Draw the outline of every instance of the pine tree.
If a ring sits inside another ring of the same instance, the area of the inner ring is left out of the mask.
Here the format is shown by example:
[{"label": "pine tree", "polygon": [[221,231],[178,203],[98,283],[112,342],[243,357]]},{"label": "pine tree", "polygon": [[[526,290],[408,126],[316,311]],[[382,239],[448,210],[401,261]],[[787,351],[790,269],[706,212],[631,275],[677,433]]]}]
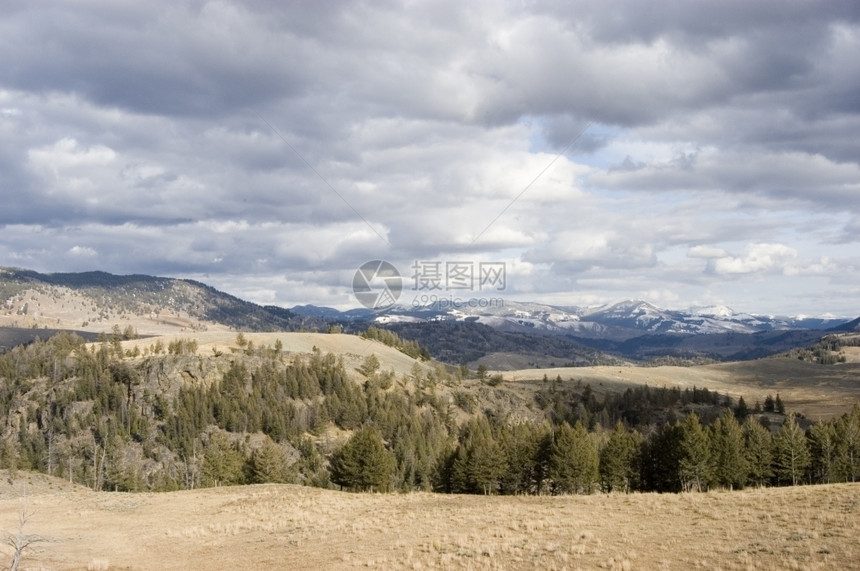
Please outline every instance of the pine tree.
[{"label": "pine tree", "polygon": [[712,458],[715,479],[718,484],[731,489],[743,487],[746,483],[749,471],[748,463],[744,453],[744,440],[742,428],[731,411],[727,410],[722,417],[718,418],[714,425],[711,437],[712,451]]},{"label": "pine tree", "polygon": [[499,440],[504,452],[507,462],[507,466],[501,482],[501,493],[506,494],[516,494],[535,493],[539,487],[538,476],[539,454],[542,439],[550,430],[542,426],[538,426],[528,423],[519,423],[508,426],[504,426],[499,435]]},{"label": "pine tree", "polygon": [[749,415],[750,411],[742,395],[738,400],[738,404],[735,410],[735,415],[737,419],[740,423],[744,422]]},{"label": "pine tree", "polygon": [[851,482],[860,481],[860,405],[855,405],[852,411],[840,418],[836,425],[836,467],[841,480]]},{"label": "pine tree", "polygon": [[773,475],[772,465],[773,459],[773,441],[771,432],[750,416],[743,426],[746,459],[749,470],[748,478],[751,483],[760,486],[765,485]]},{"label": "pine tree", "polygon": [[785,414],[785,407],[783,402],[780,397],[779,393],[777,393],[775,400],[775,411],[779,414]]},{"label": "pine tree", "polygon": [[681,452],[680,465],[680,474],[683,487],[688,491],[704,491],[708,487],[713,474],[711,462],[710,441],[708,433],[701,425],[697,414],[691,412],[681,425],[681,437],[680,448]]},{"label": "pine tree", "polygon": [[680,463],[682,453],[680,445],[683,433],[681,423],[670,424],[666,422],[650,434],[643,442],[640,449],[640,486],[643,491],[670,492],[674,493],[683,490],[681,478]]},{"label": "pine tree", "polygon": [[366,426],[356,431],[338,452],[334,454],[331,460],[331,479],[334,483],[351,490],[360,491],[387,491],[390,486],[394,465],[393,457],[385,448],[378,430],[374,427]]},{"label": "pine tree", "polygon": [[380,367],[380,362],[374,353],[366,356],[358,370],[364,375],[368,377],[372,375],[377,372]]},{"label": "pine tree", "polygon": [[634,486],[638,472],[638,460],[639,442],[636,434],[628,431],[620,420],[616,425],[608,440],[600,452],[599,470],[602,488],[608,492],[615,491],[630,492]]},{"label": "pine tree", "polygon": [[203,452],[203,475],[205,484],[217,486],[222,485],[232,485],[242,483],[243,478],[242,469],[244,462],[242,454],[230,439],[227,433],[218,431],[211,434]]},{"label": "pine tree", "polygon": [[504,450],[496,440],[491,440],[484,446],[475,446],[469,452],[471,472],[471,477],[476,488],[486,495],[498,492],[507,466]]},{"label": "pine tree", "polygon": [[814,483],[829,483],[838,480],[836,467],[837,453],[837,433],[835,425],[830,422],[819,422],[809,428],[809,439],[811,458],[811,475]]},{"label": "pine tree", "polygon": [[454,454],[451,469],[451,484],[453,492],[493,494],[499,491],[502,479],[507,469],[507,461],[503,447],[494,438],[489,422],[485,416],[480,416],[471,420],[462,430],[459,444]]},{"label": "pine tree", "polygon": [[556,433],[550,458],[550,474],[555,491],[559,493],[591,493],[593,486],[599,479],[599,457],[593,440],[580,421],[572,428],[566,422],[561,425]]},{"label": "pine tree", "polygon": [[107,490],[133,492],[142,490],[144,486],[143,473],[143,460],[142,455],[138,447],[124,441],[119,435],[115,435],[108,440],[105,452],[105,486]]},{"label": "pine tree", "polygon": [[790,481],[792,485],[798,485],[810,463],[810,455],[806,437],[795,421],[794,416],[790,415],[786,419],[775,439],[775,469],[777,477],[783,481]]},{"label": "pine tree", "polygon": [[267,437],[259,448],[254,451],[250,459],[249,478],[252,483],[282,483],[291,481],[289,470],[289,460],[284,448]]}]

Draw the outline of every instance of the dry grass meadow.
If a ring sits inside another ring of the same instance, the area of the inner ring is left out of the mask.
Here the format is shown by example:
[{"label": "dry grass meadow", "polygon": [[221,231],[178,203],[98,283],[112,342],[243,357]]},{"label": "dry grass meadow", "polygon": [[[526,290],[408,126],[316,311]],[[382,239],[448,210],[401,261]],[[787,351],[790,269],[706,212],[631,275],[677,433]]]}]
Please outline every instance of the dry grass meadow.
[{"label": "dry grass meadow", "polygon": [[583,384],[590,384],[598,395],[608,391],[620,392],[629,387],[645,385],[656,387],[704,388],[737,398],[743,396],[750,408],[757,401],[762,403],[767,395],[780,395],[788,410],[801,413],[812,420],[829,419],[850,411],[860,400],[860,351],[850,346],[846,352],[849,358],[847,363],[825,366],[784,357],[775,357],[746,361],[687,367],[673,366],[644,367],[640,366],[610,366],[534,369],[500,372],[505,380],[525,391],[530,391],[541,385],[543,376],[553,379],[559,376],[565,381],[576,380]]},{"label": "dry grass meadow", "polygon": [[[860,484],[850,484],[671,495],[642,494],[553,497],[492,497],[425,494],[384,495],[354,494],[285,485],[267,485],[142,494],[96,492],[42,475],[19,472],[11,485],[4,476],[0,489],[0,529],[14,532],[25,502],[31,515],[24,532],[46,538],[24,553],[22,569],[338,569],[342,568],[427,569],[846,569],[860,567]],[[1,556],[0,564],[9,564],[8,547]]]}]

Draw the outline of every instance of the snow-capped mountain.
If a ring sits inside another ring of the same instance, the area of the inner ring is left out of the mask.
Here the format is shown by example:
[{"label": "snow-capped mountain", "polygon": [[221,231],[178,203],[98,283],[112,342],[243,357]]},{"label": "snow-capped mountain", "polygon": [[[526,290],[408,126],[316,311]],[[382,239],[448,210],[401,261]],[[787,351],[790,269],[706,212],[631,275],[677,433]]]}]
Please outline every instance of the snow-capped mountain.
[{"label": "snow-capped mountain", "polygon": [[648,334],[675,334],[686,335],[740,333],[749,334],[769,331],[805,329],[822,330],[838,326],[851,319],[830,317],[822,318],[762,316],[736,312],[725,306],[700,306],[682,310],[666,310],[642,300],[626,300],[617,303],[596,307],[555,306],[537,303],[508,301],[489,307],[475,307],[464,304],[437,304],[425,306],[413,306],[395,305],[383,312],[374,312],[370,310],[354,310],[347,312],[309,306],[293,307],[292,311],[299,314],[322,315],[330,319],[373,321],[381,324],[430,321],[471,321],[506,330],[541,330],[547,333],[569,334],[581,337],[623,339]]},{"label": "snow-capped mountain", "polygon": [[664,310],[642,300],[628,300],[591,311],[582,316],[582,319],[622,328],[653,333],[702,334],[712,334],[732,332],[739,333],[752,333],[777,329],[793,329],[792,325],[784,322],[777,322],[746,314],[737,313],[726,306],[696,307],[685,310]]}]

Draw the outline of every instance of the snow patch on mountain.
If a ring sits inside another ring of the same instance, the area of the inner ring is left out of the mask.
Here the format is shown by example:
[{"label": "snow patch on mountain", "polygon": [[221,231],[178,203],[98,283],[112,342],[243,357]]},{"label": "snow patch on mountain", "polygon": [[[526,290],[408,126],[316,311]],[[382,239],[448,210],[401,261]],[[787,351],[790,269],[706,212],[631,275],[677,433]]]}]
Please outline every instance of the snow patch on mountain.
[{"label": "snow patch on mountain", "polygon": [[[496,328],[525,328],[559,334],[567,334],[595,338],[628,338],[646,334],[681,334],[686,335],[736,333],[755,333],[767,331],[805,329],[823,330],[844,323],[847,319],[832,318],[786,317],[763,316],[736,312],[725,305],[694,306],[684,310],[663,309],[643,300],[626,300],[616,303],[593,307],[552,306],[538,303],[509,301],[490,307],[473,307],[467,304],[415,306],[396,305],[381,313],[375,313],[369,310],[356,310],[341,313],[339,318],[347,320],[368,319],[380,324],[435,321],[473,321]],[[298,313],[310,311],[330,317],[337,310],[304,307],[296,309]]]}]

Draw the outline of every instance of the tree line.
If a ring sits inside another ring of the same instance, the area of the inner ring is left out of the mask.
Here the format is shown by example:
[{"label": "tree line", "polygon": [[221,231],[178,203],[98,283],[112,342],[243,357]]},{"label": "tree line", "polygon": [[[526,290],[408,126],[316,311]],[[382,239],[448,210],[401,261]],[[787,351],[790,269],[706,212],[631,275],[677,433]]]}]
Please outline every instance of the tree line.
[{"label": "tree line", "polygon": [[[504,395],[504,387],[466,378],[468,370],[417,367],[399,379],[370,356],[351,372],[340,358],[316,350],[307,356],[286,355],[281,345],[255,346],[243,336],[236,353],[201,356],[191,340],[134,352],[113,341],[88,346],[77,336],[64,334],[15,349],[0,357],[0,465],[10,470],[37,470],[102,490],[164,490],[263,482],[284,482],[367,491],[429,491],[484,494],[553,494],[646,491],[664,492],[854,481],[860,477],[860,408],[829,422],[810,423],[786,414],[779,395],[751,408],[710,390],[642,387],[598,397],[587,383],[548,379],[535,394],[531,418],[480,395]],[[204,379],[193,375],[208,368],[218,372]],[[778,427],[765,422],[768,418],[784,419]]]}]

